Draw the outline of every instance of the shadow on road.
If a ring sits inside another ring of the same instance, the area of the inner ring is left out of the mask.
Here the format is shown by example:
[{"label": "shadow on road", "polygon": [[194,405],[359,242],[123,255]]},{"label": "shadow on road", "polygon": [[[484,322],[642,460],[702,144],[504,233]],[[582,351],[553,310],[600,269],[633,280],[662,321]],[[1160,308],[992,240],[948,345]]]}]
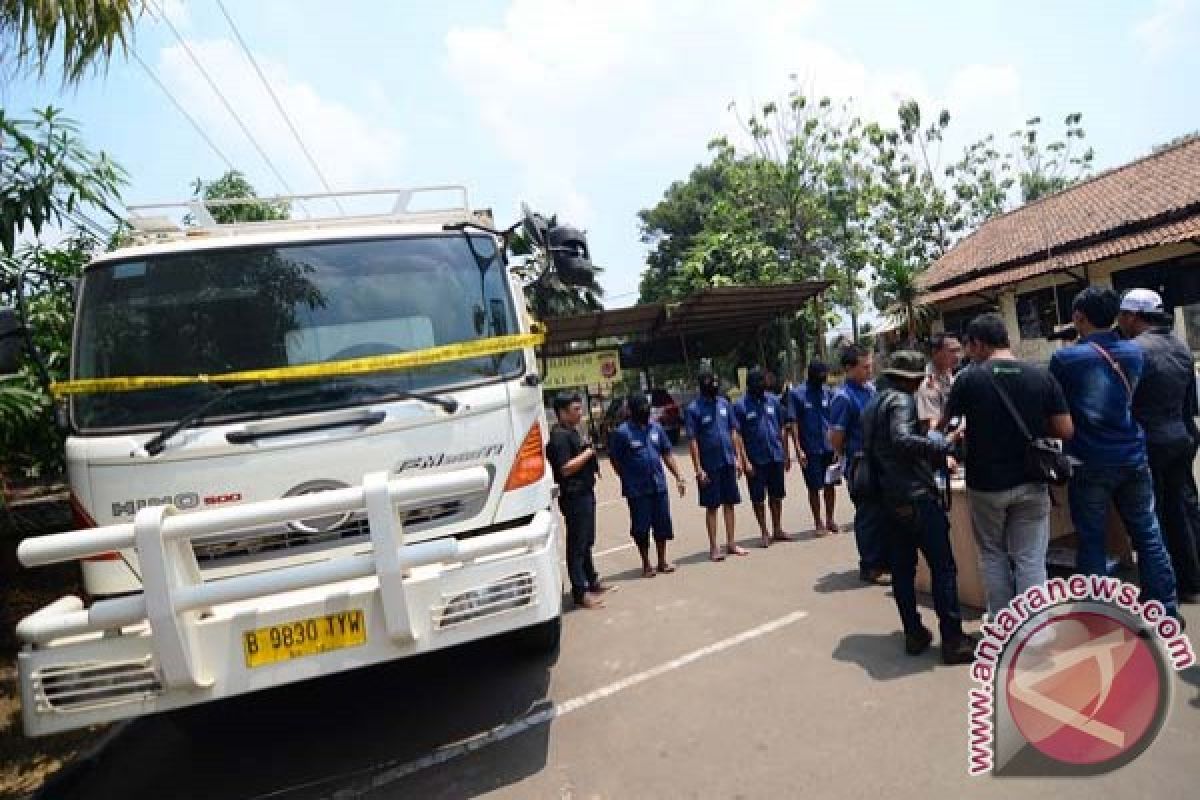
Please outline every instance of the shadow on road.
[{"label": "shadow on road", "polygon": [[1194,707],[1200,709],[1200,665],[1194,665],[1178,673],[1181,679],[1192,686],[1197,690],[1196,696],[1191,698],[1188,702]]},{"label": "shadow on road", "polygon": [[850,591],[875,588],[861,580],[857,568],[840,572],[830,572],[820,577],[814,585],[814,591],[825,594],[843,591]]},{"label": "shadow on road", "polygon": [[[181,711],[148,717],[133,722],[100,756],[46,788],[42,796],[62,800],[102,798],[279,798],[289,800],[329,796],[343,785],[370,783],[373,774],[416,760],[443,746],[458,743],[515,720],[546,704],[552,657],[532,658],[519,654],[508,640],[497,638],[374,668],[364,669]],[[550,725],[536,725],[504,744],[505,758],[485,771],[464,770],[462,760],[440,768],[435,766],[420,774],[421,797],[474,796],[522,780],[545,767]],[[389,791],[403,791],[399,782]]]},{"label": "shadow on road", "polygon": [[939,651],[936,646],[920,656],[908,656],[904,651],[904,637],[901,631],[888,634],[851,634],[841,639],[832,655],[835,660],[859,665],[873,680],[880,681],[894,680],[934,670],[938,663]]}]

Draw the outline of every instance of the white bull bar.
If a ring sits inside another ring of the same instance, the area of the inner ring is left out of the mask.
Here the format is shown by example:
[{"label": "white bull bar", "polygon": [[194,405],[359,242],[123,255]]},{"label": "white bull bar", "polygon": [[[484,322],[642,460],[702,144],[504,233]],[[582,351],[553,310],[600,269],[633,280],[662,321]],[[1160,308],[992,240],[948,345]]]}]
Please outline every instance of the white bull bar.
[{"label": "white bull bar", "polygon": [[[172,506],[147,507],[136,513],[135,522],[26,539],[18,548],[19,562],[30,567],[81,559],[116,550],[137,549],[144,588],[141,594],[101,600],[86,609],[76,597],[65,597],[22,619],[16,633],[31,654],[69,649],[82,636],[95,637],[149,622],[150,651],[164,689],[192,692],[213,686],[214,675],[197,641],[197,621],[214,606],[375,576],[387,637],[397,645],[414,642],[424,628],[415,621],[404,582],[414,569],[435,564],[467,565],[504,554],[520,554],[553,548],[555,530],[548,512],[538,515],[538,523],[461,540],[451,537],[406,544],[400,514],[411,509],[488,491],[491,477],[484,467],[474,467],[449,473],[391,480],[386,472],[368,474],[359,486],[214,510],[180,513]],[[243,529],[364,510],[369,524],[372,552],[205,582],[197,566],[192,541]],[[21,674],[23,698],[30,699],[29,675]],[[25,707],[27,731],[42,727],[30,722],[35,710]]]}]

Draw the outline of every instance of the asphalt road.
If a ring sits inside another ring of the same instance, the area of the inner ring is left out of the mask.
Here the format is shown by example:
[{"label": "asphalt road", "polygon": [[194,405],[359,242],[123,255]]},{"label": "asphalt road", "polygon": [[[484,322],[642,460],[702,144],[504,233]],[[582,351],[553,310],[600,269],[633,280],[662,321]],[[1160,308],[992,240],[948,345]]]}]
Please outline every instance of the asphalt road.
[{"label": "asphalt road", "polygon": [[[603,610],[568,613],[557,663],[517,658],[501,639],[413,660],[133,722],[87,764],[50,788],[55,798],[415,798],[492,796],[506,798],[822,797],[892,799],[960,796],[1041,798],[1114,797],[1193,798],[1200,780],[1200,667],[1178,675],[1168,724],[1147,754],[1115,773],[1094,779],[1003,780],[966,775],[968,670],[941,665],[935,648],[917,659],[905,656],[889,591],[859,584],[852,533],[815,540],[799,471],[791,472],[784,526],[803,540],[760,550],[750,506],[739,507],[739,535],[752,554],[717,564],[708,562],[703,519],[693,497],[673,501],[677,538],[671,550],[678,572],[643,580],[627,532],[628,516],[608,468],[599,489],[597,563],[604,578],[620,587]],[[837,519],[848,524],[851,506],[841,496]],[[1184,612],[1200,631],[1200,611],[1189,605]]]}]

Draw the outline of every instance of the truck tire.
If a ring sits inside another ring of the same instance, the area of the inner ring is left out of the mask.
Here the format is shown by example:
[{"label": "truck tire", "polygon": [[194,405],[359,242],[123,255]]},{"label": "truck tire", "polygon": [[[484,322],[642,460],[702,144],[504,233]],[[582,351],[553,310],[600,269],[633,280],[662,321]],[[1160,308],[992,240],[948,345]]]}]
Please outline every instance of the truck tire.
[{"label": "truck tire", "polygon": [[530,657],[537,657],[556,656],[559,650],[561,637],[561,615],[550,620],[517,631],[512,634],[513,640],[521,654]]}]

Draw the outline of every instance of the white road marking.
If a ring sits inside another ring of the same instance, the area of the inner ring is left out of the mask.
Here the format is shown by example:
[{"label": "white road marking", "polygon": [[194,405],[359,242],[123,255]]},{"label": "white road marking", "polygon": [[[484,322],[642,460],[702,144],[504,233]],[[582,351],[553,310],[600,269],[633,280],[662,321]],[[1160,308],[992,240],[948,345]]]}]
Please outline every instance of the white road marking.
[{"label": "white road marking", "polygon": [[617,546],[593,553],[593,558],[601,557],[629,549],[635,547],[634,543],[630,542],[625,544]]},{"label": "white road marking", "polygon": [[[808,612],[799,610],[692,651],[662,664],[626,677],[582,695],[534,712],[465,741],[441,747],[417,759],[399,764],[381,764],[343,776],[366,775],[357,785],[337,790],[327,796],[335,800],[351,800],[359,798],[428,768],[440,765],[511,738],[531,729],[548,723],[629,689],[691,664],[779,630],[808,616]],[[265,798],[329,782],[330,778],[260,796]]]}]

